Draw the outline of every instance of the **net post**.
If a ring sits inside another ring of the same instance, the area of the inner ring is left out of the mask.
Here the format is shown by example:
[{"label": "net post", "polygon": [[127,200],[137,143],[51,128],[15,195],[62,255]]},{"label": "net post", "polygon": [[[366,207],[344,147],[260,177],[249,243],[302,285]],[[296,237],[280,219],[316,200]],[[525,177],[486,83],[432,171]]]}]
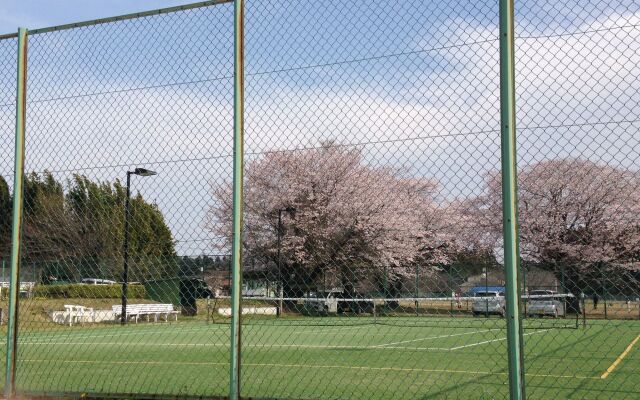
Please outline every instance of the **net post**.
[{"label": "net post", "polygon": [[244,111],[244,45],[243,33],[244,29],[243,0],[234,0],[234,142],[233,165],[233,231],[232,254],[231,330],[230,365],[230,377],[229,400],[236,400],[240,399],[240,372],[241,350],[241,286],[242,270],[241,266],[242,258],[242,216],[243,184],[243,133]]},{"label": "net post", "polygon": [[378,322],[377,321],[377,313],[376,302],[374,298],[373,305],[373,311],[374,323]]},{"label": "net post", "polygon": [[419,284],[419,266],[416,262],[415,269],[415,286],[414,295],[416,300],[415,301],[415,313],[417,317],[419,314],[419,304],[417,299],[419,298],[419,288],[418,290]]},{"label": "net post", "polygon": [[499,4],[500,60],[500,93],[502,176],[504,254],[504,260],[506,284],[507,333],[510,400],[521,400],[525,398],[524,375],[522,347],[522,323],[520,309],[519,270],[517,188],[515,109],[514,26],[514,0],[500,0]]},{"label": "net post", "polygon": [[19,271],[20,267],[21,227],[23,217],[23,191],[24,169],[25,131],[26,103],[27,42],[27,28],[18,28],[17,78],[16,113],[15,142],[15,157],[12,232],[12,244],[10,270],[9,307],[7,334],[7,342],[5,378],[5,398],[15,398],[15,383],[18,330]]},{"label": "net post", "polygon": [[452,267],[450,266],[447,273],[449,282],[449,286],[447,295],[451,294],[450,307],[450,314],[453,315],[454,309],[454,300],[455,294],[453,281],[452,274]]}]

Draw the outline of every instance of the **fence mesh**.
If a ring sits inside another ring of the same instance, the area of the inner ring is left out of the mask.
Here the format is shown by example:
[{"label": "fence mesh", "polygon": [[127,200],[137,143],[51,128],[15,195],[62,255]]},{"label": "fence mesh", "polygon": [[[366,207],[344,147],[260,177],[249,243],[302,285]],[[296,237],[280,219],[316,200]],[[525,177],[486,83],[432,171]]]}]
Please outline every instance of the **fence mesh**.
[{"label": "fence mesh", "polygon": [[[13,178],[14,167],[13,163],[14,157],[15,109],[16,75],[15,67],[17,63],[17,39],[10,39],[0,40],[0,262],[2,270],[2,281],[0,289],[0,332],[6,333],[5,325],[8,306],[7,298],[8,292],[10,271],[9,262],[11,250],[11,224],[12,220],[11,209]],[[6,356],[6,347],[2,347],[0,355],[4,360]],[[5,372],[4,365],[0,371]]]},{"label": "fence mesh", "polygon": [[[555,2],[538,1],[521,3],[516,12],[516,75],[521,253],[528,282],[524,290],[548,290],[558,293],[570,293],[578,300],[585,328],[577,335],[563,335],[555,330],[525,338],[525,361],[528,374],[527,391],[531,398],[563,397],[633,398],[638,396],[637,369],[637,353],[625,353],[625,349],[638,338],[640,313],[639,232],[638,227],[640,183],[639,164],[639,97],[637,92],[640,7],[637,3],[589,1],[583,4],[568,4],[559,9]],[[572,377],[554,389],[547,387],[542,376],[551,372]],[[532,277],[545,274],[554,279],[553,283],[534,282]],[[541,308],[532,305],[527,314],[534,316]],[[560,303],[559,311],[571,312],[569,305]]]},{"label": "fence mesh", "polygon": [[[504,376],[497,374],[482,379],[499,386],[481,384],[473,374],[462,373],[468,352],[450,353],[450,349],[475,340],[495,343],[485,362],[498,365],[505,352],[503,322],[496,318],[470,319],[472,305],[463,295],[486,268],[490,286],[505,285],[495,258],[481,254],[479,246],[459,240],[470,224],[458,215],[474,192],[480,192],[482,174],[499,169],[499,115],[498,42],[493,30],[480,31],[459,21],[472,20],[477,24],[497,25],[498,9],[488,2],[434,3],[411,1],[396,3],[355,1],[347,3],[266,1],[247,3],[246,22],[247,42],[244,272],[245,304],[256,302],[243,321],[242,381],[244,395],[283,398],[404,398],[485,392],[491,397],[499,394]],[[480,69],[480,74],[469,74],[472,63]],[[464,251],[471,262],[457,261]],[[219,216],[229,216],[229,208],[218,211]],[[503,308],[491,308],[489,313],[502,313]],[[228,231],[229,218],[219,229]],[[228,196],[228,186],[220,195]]]},{"label": "fence mesh", "polygon": [[[331,2],[246,1],[245,131],[242,266],[241,395],[248,398],[326,399],[509,398],[503,262],[498,5],[487,1]],[[233,155],[233,4],[226,2],[58,30],[44,30],[28,35],[27,120],[16,389],[19,394],[226,397],[229,389]],[[516,97],[521,306],[527,398],[637,398],[640,394],[637,345],[640,335],[640,190],[639,159],[639,6],[631,3],[522,1],[516,4]],[[17,39],[0,39],[0,258],[9,264],[13,177]],[[8,269],[3,269],[2,310],[7,310]]]},{"label": "fence mesh", "polygon": [[[28,36],[28,88],[23,239],[21,257],[21,290],[27,298],[20,301],[17,390],[26,393],[117,393],[214,396],[226,394],[228,366],[229,329],[223,325],[206,325],[207,297],[213,297],[205,282],[217,276],[228,287],[226,256],[213,254],[210,246],[218,239],[205,228],[205,215],[211,203],[210,185],[231,178],[233,102],[233,12],[230,3]],[[122,292],[126,281],[126,318],[122,318]],[[131,201],[125,205],[129,183]],[[122,275],[126,258],[128,275]]]}]

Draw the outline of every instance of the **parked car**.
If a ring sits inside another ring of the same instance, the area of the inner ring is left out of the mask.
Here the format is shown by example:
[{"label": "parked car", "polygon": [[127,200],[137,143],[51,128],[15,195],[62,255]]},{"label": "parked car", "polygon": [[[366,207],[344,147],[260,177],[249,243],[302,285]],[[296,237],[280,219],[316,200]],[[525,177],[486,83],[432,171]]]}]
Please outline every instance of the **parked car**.
[{"label": "parked car", "polygon": [[304,306],[307,312],[318,314],[337,313],[338,298],[343,292],[336,290],[332,290],[330,291],[325,291],[311,292],[304,301]]},{"label": "parked car", "polygon": [[527,310],[528,317],[538,316],[539,317],[550,316],[557,318],[560,316],[564,317],[566,313],[565,301],[558,296],[558,293],[552,290],[532,290],[529,294],[529,298]]},{"label": "parked car", "polygon": [[[80,281],[81,284],[92,285],[112,285],[117,284],[117,282],[112,280],[93,278],[85,278]],[[130,282],[131,285],[134,282]]]},{"label": "parked car", "polygon": [[505,307],[506,305],[504,296],[504,292],[488,290],[490,291],[476,292],[476,299],[473,300],[472,307],[472,312],[474,316],[486,314],[496,314],[504,317],[506,312]]},{"label": "parked car", "polygon": [[307,312],[323,314],[364,313],[368,313],[373,312],[374,305],[373,300],[367,299],[363,296],[359,294],[346,295],[342,290],[333,290],[322,292],[311,292],[304,301],[304,305]]},{"label": "parked car", "polygon": [[193,289],[195,292],[194,294],[195,298],[213,298],[215,297],[213,289],[202,279],[198,279],[193,282]]},{"label": "parked car", "polygon": [[246,288],[242,289],[242,296],[245,297],[269,297],[269,293],[267,289],[268,288],[255,288],[251,289]]},{"label": "parked car", "polygon": [[358,293],[350,295],[341,294],[338,298],[337,309],[337,314],[350,313],[356,314],[365,313],[373,313],[374,307],[374,303],[372,299],[367,299],[362,295]]}]

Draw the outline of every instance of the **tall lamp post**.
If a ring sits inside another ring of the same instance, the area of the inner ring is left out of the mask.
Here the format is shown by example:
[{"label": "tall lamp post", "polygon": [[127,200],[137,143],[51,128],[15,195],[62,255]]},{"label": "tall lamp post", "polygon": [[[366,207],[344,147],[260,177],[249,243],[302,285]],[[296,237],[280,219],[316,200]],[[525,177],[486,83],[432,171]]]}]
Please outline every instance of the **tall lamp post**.
[{"label": "tall lamp post", "polygon": [[121,325],[125,325],[127,321],[126,309],[127,303],[128,272],[128,270],[129,225],[130,207],[130,187],[131,175],[136,175],[146,177],[156,175],[158,174],[156,172],[142,168],[137,168],[133,171],[127,171],[126,193],[125,204],[124,232],[123,255],[122,295]]},{"label": "tall lamp post", "polygon": [[278,278],[278,289],[279,305],[277,310],[277,314],[278,318],[281,314],[283,309],[283,279],[281,265],[281,245],[282,227],[283,229],[282,220],[282,213],[287,212],[292,218],[295,214],[296,210],[294,207],[289,206],[289,207],[278,209],[277,239],[277,256]]}]

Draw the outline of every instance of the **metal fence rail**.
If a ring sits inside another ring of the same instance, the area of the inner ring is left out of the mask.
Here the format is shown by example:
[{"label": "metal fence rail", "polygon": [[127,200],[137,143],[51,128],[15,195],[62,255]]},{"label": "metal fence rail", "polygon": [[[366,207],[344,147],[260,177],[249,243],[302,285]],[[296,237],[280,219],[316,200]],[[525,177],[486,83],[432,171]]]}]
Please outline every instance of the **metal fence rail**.
[{"label": "metal fence rail", "polygon": [[478,2],[217,0],[0,36],[0,324],[8,340],[2,349],[5,396],[156,398],[399,399],[432,398],[491,399],[605,398],[632,399],[640,397],[638,349],[640,338],[640,96],[640,7],[633,3],[522,1]]}]

